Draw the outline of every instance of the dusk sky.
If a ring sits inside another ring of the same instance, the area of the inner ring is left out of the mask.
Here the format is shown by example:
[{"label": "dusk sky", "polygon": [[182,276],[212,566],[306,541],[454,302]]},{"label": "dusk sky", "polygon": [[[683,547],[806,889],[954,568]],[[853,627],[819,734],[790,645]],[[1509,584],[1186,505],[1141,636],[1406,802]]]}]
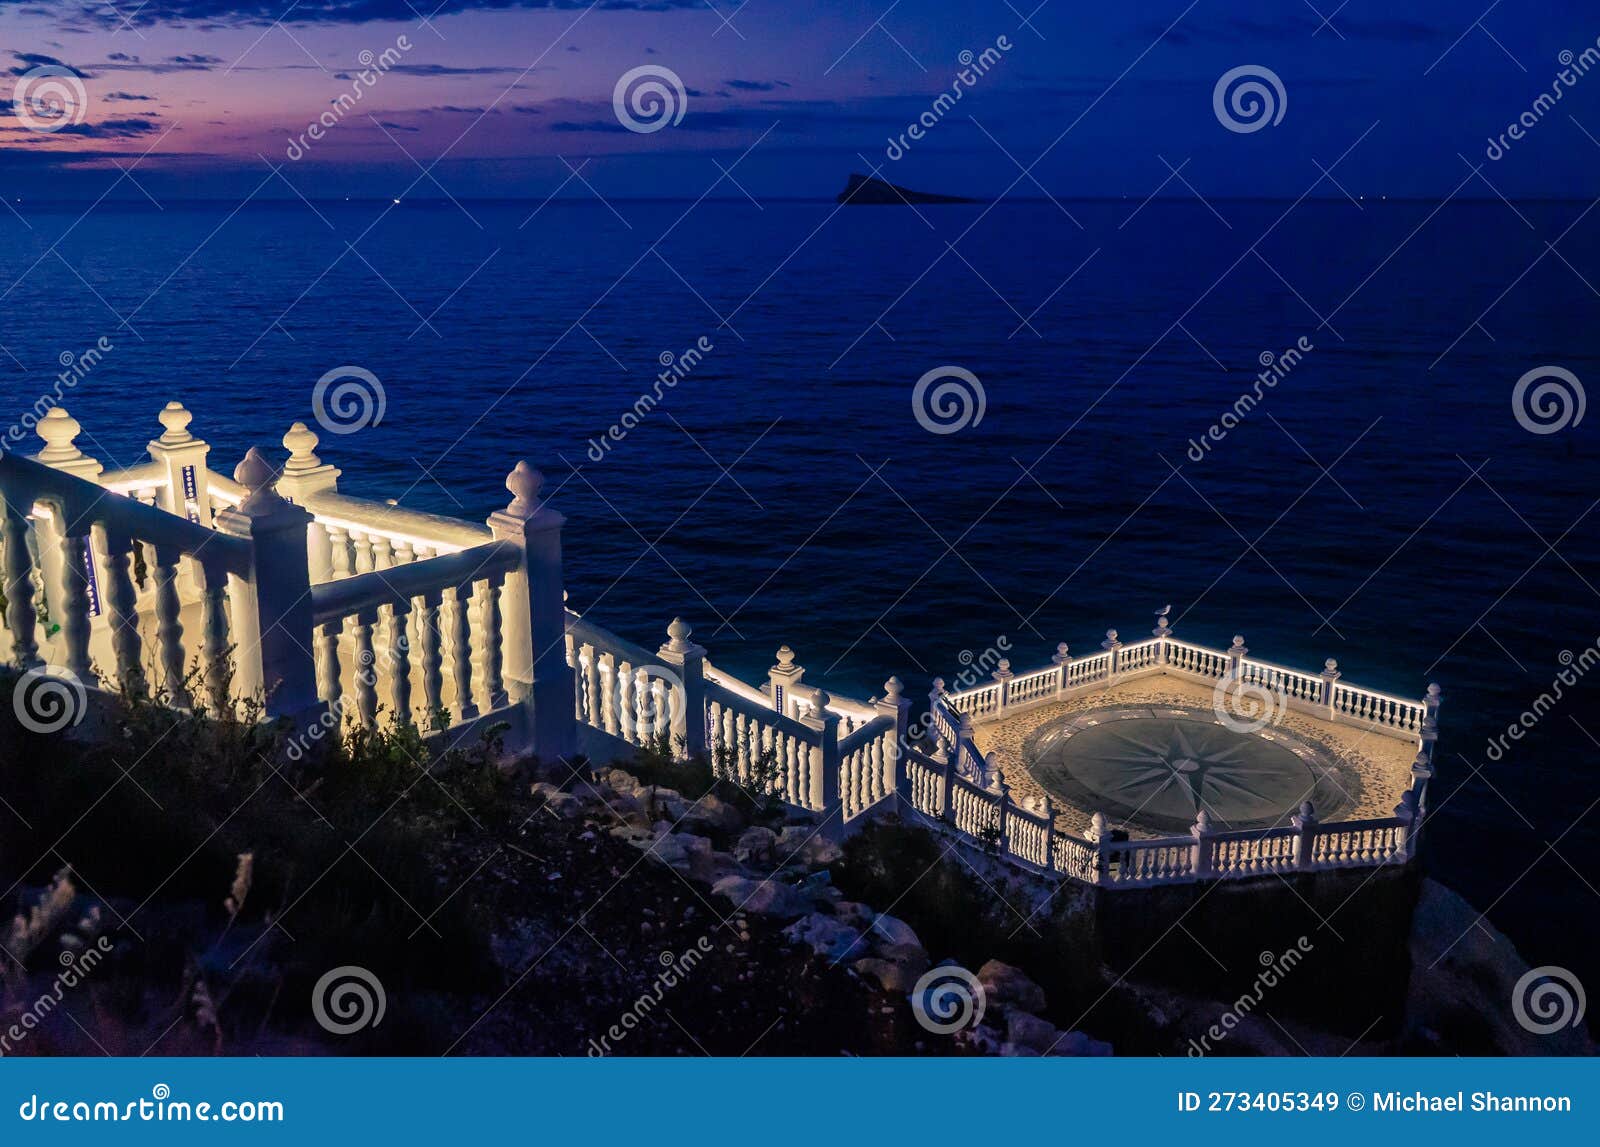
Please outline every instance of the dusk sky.
[{"label": "dusk sky", "polygon": [[[698,197],[749,148],[735,175],[755,196],[831,196],[851,171],[882,162],[886,145],[955,80],[961,51],[980,52],[1004,36],[1012,46],[929,136],[893,166],[896,183],[973,195],[999,194],[1048,148],[1032,175],[1054,196],[1146,196],[1167,177],[1165,159],[1217,196],[1300,196],[1312,160],[1326,166],[1372,128],[1339,172],[1352,194],[1445,196],[1488,145],[1556,81],[1562,51],[1580,54],[1600,37],[1600,12],[1578,0],[1481,8],[1442,0],[1194,0],[1111,5],[1029,0],[848,0],[807,7],[773,0],[554,1],[438,0],[0,0],[0,45],[11,85],[39,66],[71,68],[88,96],[82,123],[45,133],[20,125],[9,100],[0,119],[0,173],[11,196],[95,199],[118,177],[121,163],[155,196],[242,197],[286,163],[262,196],[504,196],[589,195],[568,164],[607,197]],[[1585,196],[1600,165],[1599,77],[1582,76],[1540,127],[1486,172],[1506,195]],[[1239,136],[1220,130],[1210,99],[1217,77],[1242,63],[1270,67],[1287,88],[1286,116],[1274,131]],[[688,99],[681,122],[647,135],[621,128],[610,103],[618,76],[647,63],[681,75]],[[404,38],[410,48],[300,160],[288,162],[289,143],[353,84],[365,51],[377,57]],[[142,199],[138,185],[123,179],[112,194]],[[1043,194],[1026,179],[1012,195]],[[715,195],[742,194],[724,181]]]}]

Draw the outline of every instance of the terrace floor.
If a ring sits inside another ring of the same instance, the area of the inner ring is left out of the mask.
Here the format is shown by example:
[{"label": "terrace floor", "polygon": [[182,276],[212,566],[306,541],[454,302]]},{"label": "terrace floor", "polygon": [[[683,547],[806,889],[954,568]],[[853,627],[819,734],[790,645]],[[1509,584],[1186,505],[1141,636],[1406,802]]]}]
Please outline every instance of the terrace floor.
[{"label": "terrace floor", "polygon": [[[1046,793],[1023,761],[1023,744],[1036,730],[1064,716],[1112,706],[1153,706],[1210,715],[1213,701],[1213,687],[1167,674],[1122,682],[998,720],[978,724],[973,734],[977,747],[986,756],[992,752],[1016,802],[1034,807]],[[1337,819],[1350,820],[1390,816],[1411,781],[1410,767],[1416,755],[1416,744],[1349,725],[1337,724],[1288,710],[1275,727],[1329,755],[1357,778],[1359,791],[1350,791],[1351,804],[1339,813]],[[1055,794],[1056,826],[1079,835],[1087,829],[1095,808],[1080,808]],[[1162,834],[1111,819],[1112,827],[1126,829],[1135,839]]]}]

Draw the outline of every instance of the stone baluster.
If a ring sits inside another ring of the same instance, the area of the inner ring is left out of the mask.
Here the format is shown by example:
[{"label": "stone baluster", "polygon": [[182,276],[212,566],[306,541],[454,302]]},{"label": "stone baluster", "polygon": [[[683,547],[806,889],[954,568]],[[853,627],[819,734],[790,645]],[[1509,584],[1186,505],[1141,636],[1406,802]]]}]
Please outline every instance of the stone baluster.
[{"label": "stone baluster", "polygon": [[416,628],[420,649],[420,662],[426,720],[425,727],[432,727],[443,704],[442,664],[443,659],[440,617],[442,594],[440,590],[429,590],[419,597],[420,604],[416,611]]},{"label": "stone baluster", "polygon": [[995,757],[992,753],[987,760],[988,769],[997,779],[999,793],[996,805],[996,847],[998,855],[1005,856],[1009,850],[1010,788],[1000,771]]},{"label": "stone baluster", "polygon": [[1095,812],[1092,817],[1088,835],[1095,849],[1095,882],[1101,884],[1113,883],[1110,854],[1111,834],[1107,820],[1102,812]]},{"label": "stone baluster", "polygon": [[372,542],[372,562],[374,571],[379,572],[390,569],[395,565],[394,556],[394,548],[389,538],[382,535],[373,535]]},{"label": "stone baluster", "polygon": [[668,641],[659,648],[658,656],[679,678],[673,688],[671,737],[679,759],[688,760],[703,757],[706,752],[705,688],[704,669],[706,649],[691,641],[692,629],[682,618],[675,618],[667,628]]},{"label": "stone baluster", "polygon": [[413,604],[407,600],[393,605],[387,616],[390,680],[390,701],[393,711],[393,720],[402,727],[414,724],[412,698],[410,640],[408,633],[408,623]]},{"label": "stone baluster", "polygon": [[194,563],[193,569],[201,596],[201,650],[202,678],[205,685],[208,705],[212,714],[219,717],[232,714],[231,697],[230,630],[226,596],[230,577],[219,563],[206,560],[202,557]]},{"label": "stone baluster", "polygon": [[377,681],[380,671],[373,643],[373,629],[378,620],[378,611],[374,608],[360,610],[352,619],[352,630],[354,653],[354,679],[357,716],[361,728],[369,730],[376,728],[378,703]]},{"label": "stone baluster", "polygon": [[350,537],[354,552],[354,572],[358,575],[374,571],[372,538],[364,531],[350,530]]},{"label": "stone baluster", "polygon": [[1052,657],[1052,661],[1058,668],[1055,692],[1058,699],[1065,695],[1068,689],[1069,681],[1070,654],[1068,643],[1062,642],[1058,644],[1055,654]]},{"label": "stone baluster", "polygon": [[1055,811],[1051,795],[1047,791],[1043,797],[1042,813],[1044,820],[1044,851],[1045,859],[1044,866],[1047,871],[1055,871]]},{"label": "stone baluster", "polygon": [[614,655],[608,652],[600,655],[599,660],[600,702],[600,725],[608,734],[617,735],[619,727],[616,702],[617,686],[617,663]]},{"label": "stone baluster", "polygon": [[456,586],[449,591],[447,613],[450,637],[449,641],[454,694],[454,717],[458,723],[476,718],[478,711],[473,692],[470,629],[470,586]]},{"label": "stone baluster", "polygon": [[1308,801],[1301,804],[1299,813],[1291,819],[1291,823],[1296,830],[1295,845],[1295,861],[1297,869],[1308,870],[1314,867],[1315,842],[1318,830],[1318,822],[1312,803]]},{"label": "stone baluster", "polygon": [[339,527],[327,526],[325,530],[329,551],[330,579],[335,580],[351,576],[354,571],[350,536],[347,531]]},{"label": "stone baluster", "polygon": [[320,623],[316,630],[316,666],[318,678],[318,694],[320,699],[331,707],[336,716],[342,716],[342,670],[339,653],[339,646],[344,626],[344,619]]},{"label": "stone baluster", "polygon": [[535,752],[548,759],[568,759],[576,753],[576,720],[570,700],[573,694],[573,675],[565,655],[566,614],[561,539],[564,516],[538,499],[544,476],[523,461],[508,476],[505,485],[514,498],[506,509],[492,514],[487,522],[496,539],[515,543],[522,551],[522,564],[506,580],[504,599],[505,676],[517,690],[512,699],[531,705],[531,738]]},{"label": "stone baluster", "polygon": [[941,739],[935,754],[935,758],[941,766],[941,785],[939,805],[936,815],[945,820],[953,823],[953,797],[956,772],[956,752],[952,751],[949,741]]},{"label": "stone baluster", "polygon": [[90,640],[92,615],[99,613],[98,586],[90,580],[96,575],[90,544],[91,526],[69,506],[58,503],[51,508],[59,541],[58,589],[61,604],[59,621],[65,653],[65,666],[81,680],[88,681],[91,673]]},{"label": "stone baluster", "polygon": [[181,620],[181,604],[178,586],[178,572],[181,553],[172,547],[158,546],[153,548],[153,576],[155,584],[155,609],[163,690],[170,704],[182,708],[192,707],[193,702],[185,677],[185,650],[182,642],[184,630]]},{"label": "stone baluster", "polygon": [[490,712],[504,708],[509,703],[503,673],[503,616],[501,604],[505,575],[497,571],[489,574],[481,584],[482,596],[480,615],[481,672],[487,707]]},{"label": "stone baluster", "polygon": [[105,571],[107,579],[106,595],[107,617],[119,685],[128,695],[143,696],[147,690],[142,663],[142,650],[136,592],[131,575],[130,553],[134,543],[128,535],[113,526],[100,525],[93,532],[100,565]]},{"label": "stone baluster", "polygon": [[777,663],[769,669],[769,690],[772,707],[775,711],[792,718],[797,716],[798,709],[794,690],[802,683],[804,668],[795,663],[795,653],[788,645],[782,645],[776,654]]},{"label": "stone baluster", "polygon": [[633,667],[628,661],[624,660],[617,666],[617,688],[616,701],[619,718],[619,735],[626,743],[639,744],[636,734],[636,703],[634,697],[634,683],[635,679]]},{"label": "stone baluster", "polygon": [[260,695],[269,716],[288,718],[299,724],[319,719],[324,709],[316,693],[314,661],[310,651],[314,626],[307,547],[307,528],[312,515],[282,499],[273,487],[274,470],[258,450],[252,447],[236,470],[235,478],[249,493],[238,507],[225,509],[216,516],[219,531],[251,541],[248,576],[230,581],[234,630],[238,645],[240,688],[247,696]]},{"label": "stone baluster", "polygon": [[36,636],[37,616],[35,611],[32,561],[28,545],[28,515],[32,506],[20,504],[25,500],[14,493],[6,498],[3,514],[0,518],[0,541],[3,545],[3,580],[6,602],[6,622],[12,638],[12,657],[17,666],[25,671],[41,664]]}]

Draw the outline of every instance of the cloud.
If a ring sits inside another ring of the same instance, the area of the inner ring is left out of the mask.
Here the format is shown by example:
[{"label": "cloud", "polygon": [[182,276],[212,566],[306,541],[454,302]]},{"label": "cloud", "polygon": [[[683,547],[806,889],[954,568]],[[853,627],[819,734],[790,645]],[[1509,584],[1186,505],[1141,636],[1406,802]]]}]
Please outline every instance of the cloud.
[{"label": "cloud", "polygon": [[730,79],[725,82],[727,87],[744,92],[770,92],[783,88],[790,88],[790,84],[781,80],[768,82],[737,79]]},{"label": "cloud", "polygon": [[142,94],[131,93],[124,91],[113,91],[105,94],[101,99],[113,102],[153,102],[156,97]]},{"label": "cloud", "polygon": [[[144,27],[177,23],[226,27],[325,24],[360,24],[386,21],[415,23],[419,13],[415,0],[301,0],[285,14],[283,0],[146,0],[142,5],[113,7],[100,0],[73,0],[61,4],[54,16],[63,27],[115,29],[129,24]],[[474,10],[541,9],[581,11],[594,7],[593,0],[446,0],[436,5],[430,0],[426,12],[431,19]],[[658,12],[675,9],[703,9],[703,0],[601,0],[607,11]],[[0,0],[0,9],[29,10],[36,0]]]},{"label": "cloud", "polygon": [[63,68],[80,78],[91,78],[91,74],[74,67],[55,57],[38,53],[26,52],[15,52],[12,57],[18,62],[10,70],[10,74],[21,77],[36,68],[45,67]]}]

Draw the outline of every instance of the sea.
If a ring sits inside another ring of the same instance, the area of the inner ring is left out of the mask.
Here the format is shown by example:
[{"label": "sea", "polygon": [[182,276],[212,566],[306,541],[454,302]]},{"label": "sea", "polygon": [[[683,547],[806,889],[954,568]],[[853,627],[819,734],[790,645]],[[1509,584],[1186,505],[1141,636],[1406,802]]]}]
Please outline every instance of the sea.
[{"label": "sea", "polygon": [[1317,671],[1332,657],[1347,680],[1417,698],[1435,681],[1443,693],[1427,867],[1511,936],[1530,965],[1562,965],[1600,985],[1600,665],[1600,415],[1583,416],[1587,388],[1600,386],[1600,213],[1584,202],[1131,199],[872,208],[815,201],[313,201],[259,198],[249,202],[10,203],[0,226],[0,433],[59,385],[85,451],[111,467],[140,461],[166,401],[182,401],[222,471],[255,444],[277,459],[292,421],[310,423],[345,492],[478,521],[507,502],[504,475],[521,458],[545,473],[544,495],[563,513],[569,603],[609,629],[652,648],[681,615],[717,665],[757,682],[785,644],[813,683],[865,698],[897,675],[913,698],[1003,654],[1018,672],[1046,664],[1060,641],[1077,654],[1148,634],[1165,605],[1178,636]]}]

